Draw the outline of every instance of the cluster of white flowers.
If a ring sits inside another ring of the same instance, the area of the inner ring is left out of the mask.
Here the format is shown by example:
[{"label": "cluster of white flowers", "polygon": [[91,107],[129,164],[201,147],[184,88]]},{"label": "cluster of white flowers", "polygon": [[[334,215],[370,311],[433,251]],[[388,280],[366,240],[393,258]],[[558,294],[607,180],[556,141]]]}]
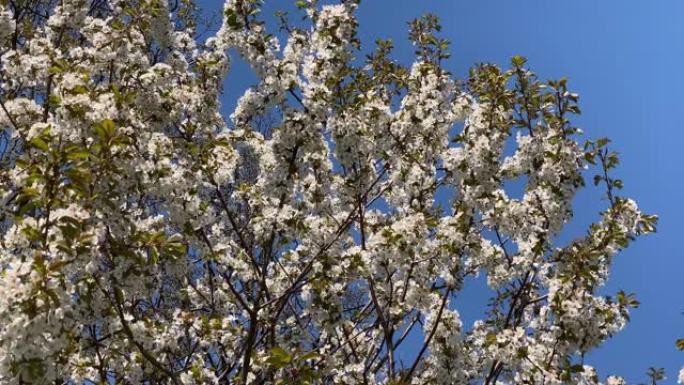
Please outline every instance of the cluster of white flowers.
[{"label": "cluster of white flowers", "polygon": [[[652,231],[656,217],[642,214],[634,201],[615,195],[620,185],[607,174],[616,163],[602,142],[582,148],[567,120],[576,99],[560,82],[536,90],[507,88],[509,79],[531,73],[477,68],[465,88],[427,54],[406,68],[390,59],[386,44],[359,65],[355,0],[320,6],[314,1],[299,2],[307,17],[300,24],[284,26],[290,33],[284,48],[260,18],[260,0],[226,0],[220,29],[204,43],[194,40],[192,1],[67,0],[24,2],[0,2],[0,126],[18,146],[11,161],[0,163],[0,384],[104,383],[207,384],[510,384],[600,384],[598,373],[579,358],[625,326],[635,299],[621,292],[616,299],[595,292],[607,279],[612,258],[638,235]],[[611,204],[584,237],[563,246],[553,242],[572,215],[572,199],[583,183],[583,169],[598,158]],[[259,83],[244,92],[228,121],[220,114],[220,93],[233,50],[252,66]],[[484,318],[464,326],[454,300],[470,277],[485,274],[493,295]],[[445,49],[429,30],[420,30],[413,42],[426,52]],[[267,133],[257,131],[257,117],[277,110],[277,119]],[[523,181],[523,195],[515,198],[507,183]],[[620,377],[607,377],[605,385],[625,384]],[[431,18],[413,27],[430,28]]]},{"label": "cluster of white flowers", "polygon": [[5,39],[9,38],[15,29],[15,24],[13,12],[9,9],[8,9],[7,5],[2,4],[0,7],[0,39],[4,41]]}]

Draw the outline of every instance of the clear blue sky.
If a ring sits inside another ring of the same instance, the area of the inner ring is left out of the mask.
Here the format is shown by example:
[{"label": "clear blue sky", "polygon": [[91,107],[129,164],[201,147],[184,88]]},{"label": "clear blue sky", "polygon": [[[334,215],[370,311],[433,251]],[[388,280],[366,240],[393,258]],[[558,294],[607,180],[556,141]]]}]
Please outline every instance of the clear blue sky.
[{"label": "clear blue sky", "polygon": [[[511,56],[518,54],[528,57],[530,68],[543,79],[567,76],[574,91],[579,93],[583,114],[575,120],[589,137],[609,136],[613,141],[613,148],[621,153],[622,164],[617,173],[625,182],[624,194],[634,198],[646,212],[659,214],[660,222],[658,233],[641,239],[616,258],[607,292],[614,292],[620,289],[637,294],[642,306],[633,312],[632,321],[627,328],[590,356],[587,361],[597,367],[602,377],[612,373],[624,375],[630,384],[645,380],[644,372],[648,366],[665,367],[668,379],[662,384],[675,384],[678,370],[684,362],[684,352],[676,352],[674,339],[684,336],[684,263],[681,250],[684,236],[679,233],[684,227],[684,195],[683,191],[684,140],[684,77],[682,73],[684,54],[684,0],[579,0],[569,1],[527,0],[516,1],[506,0],[364,0],[359,10],[361,38],[366,44],[378,38],[392,38],[397,46],[395,57],[406,64],[411,62],[413,49],[406,41],[406,22],[426,12],[437,14],[443,20],[443,36],[451,40],[453,56],[446,66],[459,78],[463,78],[472,64],[479,62],[493,62],[506,66]],[[606,202],[600,201],[596,190],[590,188],[578,196],[575,206],[576,217],[568,232],[578,235]],[[225,112],[231,111],[239,94],[254,82],[254,77],[243,63],[236,62],[226,83]],[[267,0],[267,13],[279,8],[292,9],[293,0]],[[220,10],[222,0],[200,0],[206,15]],[[463,318],[468,322],[468,309],[475,309],[479,304],[463,298]]]}]

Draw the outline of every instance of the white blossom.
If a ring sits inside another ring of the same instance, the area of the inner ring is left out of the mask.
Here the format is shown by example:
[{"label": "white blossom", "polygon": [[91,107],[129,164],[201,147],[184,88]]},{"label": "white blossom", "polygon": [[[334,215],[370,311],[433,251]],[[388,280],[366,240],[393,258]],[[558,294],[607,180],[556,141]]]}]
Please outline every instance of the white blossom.
[{"label": "white blossom", "polygon": [[[637,236],[654,231],[656,217],[642,213],[634,200],[617,195],[622,182],[609,176],[617,161],[602,140],[581,147],[579,133],[567,120],[577,99],[562,80],[542,87],[528,71],[502,71],[490,65],[476,68],[467,82],[458,81],[441,65],[446,43],[437,39],[435,20],[428,16],[412,23],[411,36],[419,55],[407,68],[392,59],[386,42],[367,58],[360,48],[355,0],[322,5],[313,0],[298,3],[306,20],[285,25],[284,47],[261,15],[261,1],[228,0],[224,3],[220,29],[203,42],[196,40],[193,1],[106,1],[65,0],[46,8],[42,2],[30,2],[19,13],[14,2],[0,4],[0,126],[12,143],[0,164],[0,384],[108,383],[209,384],[469,384],[548,383],[599,384],[599,371],[579,359],[626,326],[636,301],[630,294],[602,295],[598,291],[608,280],[612,259]],[[584,235],[565,245],[555,241],[572,216],[574,196],[584,184],[583,173],[593,161],[606,187],[607,206]],[[236,108],[224,116],[220,98],[233,53],[249,64],[259,80],[238,99]],[[481,319],[465,325],[458,312],[464,287],[483,274],[493,295]],[[528,91],[509,87],[516,75],[537,87]],[[626,383],[613,375],[604,381],[609,385]],[[511,192],[510,183],[525,185],[520,193]],[[545,100],[536,105],[520,106],[526,100]]]}]

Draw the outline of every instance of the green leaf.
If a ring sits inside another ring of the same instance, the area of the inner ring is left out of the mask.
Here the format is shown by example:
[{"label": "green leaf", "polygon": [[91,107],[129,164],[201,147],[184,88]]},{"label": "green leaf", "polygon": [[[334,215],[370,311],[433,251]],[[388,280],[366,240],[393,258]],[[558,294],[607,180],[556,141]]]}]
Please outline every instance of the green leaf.
[{"label": "green leaf", "polygon": [[103,128],[108,136],[112,136],[114,133],[116,129],[116,125],[113,121],[109,119],[104,119],[101,124]]},{"label": "green leaf", "polygon": [[596,165],[595,156],[593,153],[589,152],[586,152],[584,156],[585,161],[593,165]]},{"label": "green leaf", "polygon": [[64,71],[63,68],[58,65],[53,65],[48,69],[48,72],[50,75],[54,74],[58,74],[63,72]]},{"label": "green leaf", "polygon": [[73,94],[84,94],[89,92],[88,88],[82,85],[80,85],[76,86],[68,91],[71,92]]},{"label": "green leaf", "polygon": [[99,138],[103,141],[107,139],[105,131],[102,126],[98,124],[94,126],[94,129]]},{"label": "green leaf", "polygon": [[75,160],[88,158],[90,155],[90,153],[86,151],[75,151],[67,154],[67,159],[70,160]]},{"label": "green leaf", "polygon": [[604,137],[597,140],[596,145],[600,148],[606,146],[610,141],[609,139]]},{"label": "green leaf", "polygon": [[35,203],[31,202],[24,203],[26,204],[21,205],[17,213],[17,217],[22,217],[36,207]]},{"label": "green leaf", "polygon": [[561,374],[560,379],[564,381],[569,381],[571,379],[571,375],[569,371],[568,370],[564,370]]},{"label": "green leaf", "polygon": [[62,226],[58,226],[61,231],[62,235],[66,238],[71,240],[75,238],[78,233],[78,229],[76,227],[69,225],[64,225]]},{"label": "green leaf", "polygon": [[60,105],[62,100],[60,96],[52,94],[52,95],[49,96],[48,100],[49,104],[53,106],[57,106]]},{"label": "green leaf", "polygon": [[515,55],[511,60],[511,63],[516,67],[522,67],[527,61],[528,60],[524,57],[519,55]]},{"label": "green leaf", "polygon": [[617,298],[620,305],[627,307],[630,307],[635,308],[639,307],[640,303],[636,298],[636,295],[633,293],[628,294],[621,290],[617,293]]},{"label": "green leaf", "polygon": [[233,29],[236,29],[240,27],[240,24],[238,20],[238,16],[237,13],[233,10],[229,9],[226,14],[226,21],[229,26]]},{"label": "green leaf", "polygon": [[267,361],[273,366],[279,369],[283,367],[292,362],[292,357],[287,351],[280,347],[275,347],[270,350],[270,356]]},{"label": "green leaf", "polygon": [[676,341],[676,346],[678,350],[684,350],[684,338],[681,338]]},{"label": "green leaf", "polygon": [[114,122],[110,119],[106,119],[99,123],[94,126],[95,131],[101,140],[102,141],[108,141],[114,134],[116,130],[116,126]]},{"label": "green leaf", "polygon": [[48,144],[43,138],[39,137],[35,137],[28,142],[30,146],[41,150],[45,152],[49,152],[49,146]]},{"label": "green leaf", "polygon": [[518,348],[516,356],[518,357],[516,358],[522,359],[526,358],[528,355],[528,347],[524,346],[519,348]]},{"label": "green leaf", "polygon": [[119,31],[123,30],[125,29],[125,25],[121,20],[117,19],[116,19],[112,21],[111,25],[112,29]]},{"label": "green leaf", "polygon": [[487,334],[485,340],[485,346],[489,346],[497,343],[497,337],[495,333],[491,333],[491,332]]}]

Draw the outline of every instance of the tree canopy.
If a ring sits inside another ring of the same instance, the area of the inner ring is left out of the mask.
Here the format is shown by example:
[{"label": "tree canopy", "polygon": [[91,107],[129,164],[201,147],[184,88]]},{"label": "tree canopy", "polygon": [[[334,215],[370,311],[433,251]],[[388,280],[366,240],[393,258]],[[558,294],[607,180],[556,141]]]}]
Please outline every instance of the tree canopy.
[{"label": "tree canopy", "polygon": [[[488,63],[474,66],[468,79],[456,80],[443,66],[450,44],[439,36],[438,18],[429,14],[410,22],[408,37],[416,48],[414,63],[407,67],[392,59],[392,42],[381,40],[365,51],[357,37],[356,0],[322,5],[313,0],[296,2],[302,19],[281,14],[281,31],[268,31],[258,0],[226,0],[219,31],[204,41],[197,39],[197,12],[192,0],[0,0],[0,201],[0,381],[4,384],[176,384],[625,384],[619,376],[600,377],[583,357],[624,327],[638,301],[631,293],[598,294],[609,275],[612,258],[640,235],[654,231],[657,217],[642,213],[634,201],[619,194],[624,183],[610,174],[620,161],[606,139],[586,140],[570,118],[581,111],[566,79],[541,81],[530,71],[523,56],[513,57],[507,70]],[[597,175],[590,182],[605,187],[605,201],[597,202],[600,218],[574,241],[561,245],[556,239],[573,214],[573,196],[584,186],[587,167]],[[222,85],[231,63],[229,52],[236,52],[257,74],[259,83],[244,92],[230,117],[220,115]],[[468,277],[484,276],[493,293],[485,317],[471,325],[462,324],[455,301]]]}]

